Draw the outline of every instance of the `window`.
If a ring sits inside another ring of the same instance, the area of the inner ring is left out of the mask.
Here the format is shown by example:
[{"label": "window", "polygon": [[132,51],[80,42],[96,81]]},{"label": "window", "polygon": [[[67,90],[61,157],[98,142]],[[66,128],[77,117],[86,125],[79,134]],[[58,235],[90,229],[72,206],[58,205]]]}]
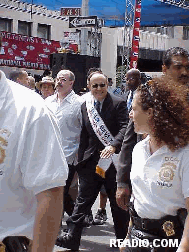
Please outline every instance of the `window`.
[{"label": "window", "polygon": [[2,31],[11,32],[12,26],[12,20],[11,19],[1,18],[0,19],[0,31]]},{"label": "window", "polygon": [[157,33],[160,33],[162,35],[166,35],[170,37],[170,38],[174,38],[174,26],[160,26],[162,27],[157,27]]},{"label": "window", "polygon": [[189,26],[185,26],[184,28],[183,26],[183,40],[189,40]]},{"label": "window", "polygon": [[38,24],[37,35],[39,38],[42,38],[50,40],[50,25],[42,24]]},{"label": "window", "polygon": [[22,21],[18,21],[18,33],[24,35],[31,36],[31,23],[29,22]]}]

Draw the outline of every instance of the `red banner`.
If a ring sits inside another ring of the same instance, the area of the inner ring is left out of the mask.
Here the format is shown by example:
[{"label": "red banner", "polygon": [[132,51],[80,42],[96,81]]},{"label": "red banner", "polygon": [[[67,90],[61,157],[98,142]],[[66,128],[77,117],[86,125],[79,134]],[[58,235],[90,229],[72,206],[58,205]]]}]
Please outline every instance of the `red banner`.
[{"label": "red banner", "polygon": [[140,28],[141,14],[141,0],[136,0],[135,7],[134,25],[133,32],[132,45],[130,61],[130,68],[137,68],[138,55],[139,51],[139,40],[140,42],[139,33]]},{"label": "red banner", "polygon": [[61,47],[60,42],[56,41],[48,40],[36,37],[31,37],[23,35],[12,33],[5,32],[1,32],[2,40],[2,46],[0,56],[0,65],[16,67],[29,68],[41,70],[50,69],[50,61],[49,54],[57,52],[57,49]]}]

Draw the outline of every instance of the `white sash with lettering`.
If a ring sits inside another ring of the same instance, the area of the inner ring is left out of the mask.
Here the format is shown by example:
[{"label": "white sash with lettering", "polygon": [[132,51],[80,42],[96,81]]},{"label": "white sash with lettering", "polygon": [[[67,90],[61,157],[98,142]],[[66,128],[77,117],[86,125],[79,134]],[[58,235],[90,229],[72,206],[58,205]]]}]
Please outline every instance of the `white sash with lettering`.
[{"label": "white sash with lettering", "polygon": [[[94,106],[94,97],[91,95],[89,95],[86,100],[86,106],[89,119],[89,120],[94,131],[99,140],[100,140],[105,147],[111,145],[111,144],[114,140],[114,138],[104,123],[104,122],[97,111]],[[112,162],[114,163],[115,167],[117,167],[118,161],[118,154],[114,154],[109,158],[100,158],[98,163],[97,165],[105,171],[109,168]]]}]

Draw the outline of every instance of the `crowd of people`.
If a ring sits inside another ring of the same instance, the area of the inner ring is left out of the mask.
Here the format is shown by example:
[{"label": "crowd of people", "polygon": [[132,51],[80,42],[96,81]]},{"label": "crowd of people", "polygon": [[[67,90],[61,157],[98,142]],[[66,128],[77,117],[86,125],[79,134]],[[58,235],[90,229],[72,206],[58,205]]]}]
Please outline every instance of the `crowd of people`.
[{"label": "crowd of people", "polygon": [[[35,79],[22,70],[12,72],[7,80],[4,73],[0,71],[0,86],[1,90],[0,167],[1,194],[0,215],[0,251],[7,251],[52,252],[54,245],[70,249],[74,251],[79,251],[83,227],[87,225],[101,225],[107,220],[106,209],[106,202],[109,197],[116,239],[124,240],[120,251],[133,252],[147,251],[184,252],[189,252],[189,218],[187,214],[189,210],[189,164],[188,160],[189,150],[189,54],[184,48],[175,47],[167,50],[164,55],[162,68],[163,77],[144,81],[138,69],[129,69],[125,76],[127,88],[116,94],[112,88],[112,80],[105,75],[100,69],[92,68],[88,73],[86,87],[90,91],[80,96],[74,92],[75,75],[72,71],[65,69],[58,72],[55,80],[49,75],[43,77],[41,81],[35,83]],[[168,247],[156,247],[153,242],[156,239],[179,239],[179,248]],[[148,239],[149,245],[144,247],[129,246],[127,241]],[[93,219],[91,209],[100,192],[100,198],[99,209]],[[64,212],[68,214],[66,231],[61,224],[64,217]]]}]

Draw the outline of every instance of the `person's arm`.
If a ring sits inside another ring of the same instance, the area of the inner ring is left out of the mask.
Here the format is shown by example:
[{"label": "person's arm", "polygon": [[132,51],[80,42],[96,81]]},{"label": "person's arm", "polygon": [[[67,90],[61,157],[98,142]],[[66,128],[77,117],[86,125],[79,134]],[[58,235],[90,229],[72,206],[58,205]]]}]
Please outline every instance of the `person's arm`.
[{"label": "person's arm", "polygon": [[33,235],[33,239],[32,252],[52,252],[53,250],[58,233],[60,225],[61,218],[63,210],[63,187],[56,187],[58,188],[53,188],[42,192],[36,195],[37,199],[37,208],[35,218]]},{"label": "person's arm", "polygon": [[126,184],[125,187],[118,187],[116,191],[116,201],[119,207],[126,211],[130,210],[129,209],[128,206],[129,200],[130,202],[131,192],[132,192],[131,188],[129,184]]},{"label": "person's arm", "polygon": [[[177,252],[188,252],[189,250],[189,215],[188,213],[186,220],[183,233],[181,241],[179,246],[177,250]],[[185,202],[186,206],[186,208],[188,212],[189,213],[189,198],[186,198]]]},{"label": "person's arm", "polygon": [[116,113],[115,122],[118,128],[118,131],[116,135],[114,135],[114,140],[111,144],[112,147],[115,147],[115,153],[118,154],[120,152],[122,144],[127,127],[129,121],[129,117],[127,107],[126,102],[122,100],[122,101],[119,102],[116,107]]},{"label": "person's arm", "polygon": [[129,201],[131,193],[130,173],[131,169],[132,159],[132,152],[134,147],[137,142],[137,135],[134,131],[134,125],[131,119],[130,118],[124,138],[119,157],[119,161],[118,164],[116,177],[117,185],[116,199],[117,203],[122,209],[127,210],[127,204]]}]

